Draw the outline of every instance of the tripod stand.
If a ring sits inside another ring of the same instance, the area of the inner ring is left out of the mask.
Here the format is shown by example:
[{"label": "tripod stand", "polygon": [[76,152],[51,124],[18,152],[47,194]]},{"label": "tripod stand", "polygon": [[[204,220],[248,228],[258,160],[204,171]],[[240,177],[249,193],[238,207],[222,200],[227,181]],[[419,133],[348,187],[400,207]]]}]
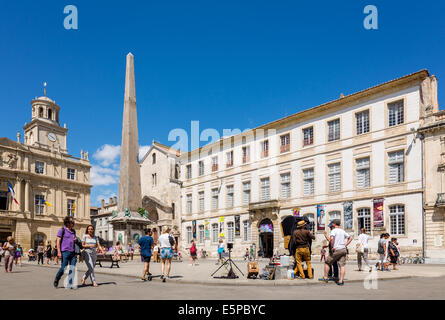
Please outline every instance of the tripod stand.
[{"label": "tripod stand", "polygon": [[[231,258],[231,248],[229,248],[229,258],[225,260],[223,264],[217,268],[218,269],[211,274],[212,278],[222,267],[227,266],[229,267],[229,270],[227,276],[222,276],[217,278],[224,278],[232,279],[239,278],[235,273],[233,270],[233,266],[235,266],[238,270],[244,277],[244,274],[242,272],[234,262]],[[213,277],[215,278],[216,278],[218,277]]]}]

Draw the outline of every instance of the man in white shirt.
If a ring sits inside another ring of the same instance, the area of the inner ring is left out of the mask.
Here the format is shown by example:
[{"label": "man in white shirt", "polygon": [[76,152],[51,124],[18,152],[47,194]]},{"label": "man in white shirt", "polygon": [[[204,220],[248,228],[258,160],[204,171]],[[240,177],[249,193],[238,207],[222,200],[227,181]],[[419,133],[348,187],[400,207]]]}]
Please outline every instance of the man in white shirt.
[{"label": "man in white shirt", "polygon": [[348,252],[346,247],[352,242],[352,237],[342,229],[340,227],[341,222],[337,219],[332,221],[333,229],[330,234],[330,242],[332,249],[332,253],[327,258],[325,262],[324,274],[324,278],[318,279],[321,281],[325,281],[326,283],[329,281],[328,274],[331,266],[336,260],[340,268],[340,278],[337,284],[340,285],[344,285],[344,281],[346,258]]},{"label": "man in white shirt", "polygon": [[370,273],[372,270],[368,260],[368,241],[369,237],[366,233],[366,229],[362,227],[361,232],[361,233],[358,237],[357,246],[356,244],[357,254],[357,259],[359,271],[362,271],[362,257],[369,270]]}]

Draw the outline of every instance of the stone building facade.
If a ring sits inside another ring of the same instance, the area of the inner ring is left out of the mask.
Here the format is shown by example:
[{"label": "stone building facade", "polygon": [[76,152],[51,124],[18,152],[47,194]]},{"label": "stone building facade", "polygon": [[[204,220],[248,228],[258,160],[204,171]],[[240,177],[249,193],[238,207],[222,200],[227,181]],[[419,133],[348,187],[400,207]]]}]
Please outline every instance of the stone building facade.
[{"label": "stone building facade", "polygon": [[[442,256],[444,252],[443,238],[445,201],[436,200],[444,193],[441,173],[444,143],[442,120],[445,116],[439,110],[437,99],[437,79],[426,70],[417,72],[338,99],[220,140],[180,155],[180,191],[178,212],[180,217],[180,250],[188,249],[191,239],[195,239],[199,250],[204,249],[212,256],[216,256],[218,239],[234,244],[234,255],[241,256],[252,243],[263,250],[266,256],[285,251],[280,223],[285,216],[296,214],[306,216],[313,222],[316,239],[312,246],[316,255],[325,241],[323,233],[332,219],[340,219],[343,227],[357,240],[360,228],[365,228],[370,237],[371,253],[375,255],[380,234],[386,232],[397,238],[402,249],[402,255]],[[148,162],[142,183],[146,196],[155,192],[146,185],[155,169]],[[174,202],[174,194],[170,194],[169,202]],[[353,241],[351,254],[355,252]]]},{"label": "stone building facade", "polygon": [[[82,153],[80,159],[69,155],[67,149],[67,128],[59,126],[59,117],[60,107],[53,101],[46,96],[34,99],[31,103],[32,111],[32,121],[24,126],[24,143],[20,142],[21,134],[17,133],[17,141],[13,141],[6,138],[0,138],[0,241],[4,241],[8,235],[12,235],[17,243],[22,245],[25,250],[35,247],[40,242],[50,241],[54,244],[58,230],[63,224],[64,217],[68,215],[74,216],[76,223],[75,229],[81,234],[90,222],[90,164],[88,158],[88,152]],[[12,184],[18,203],[13,202],[8,189],[8,180]]]},{"label": "stone building facade", "polygon": [[113,213],[118,211],[117,197],[110,197],[107,204],[103,198],[101,201],[101,206],[97,208],[97,214],[91,216],[91,224],[95,226],[95,233],[99,238],[102,244],[108,246],[108,247],[114,245],[114,234],[113,225],[110,223]]}]

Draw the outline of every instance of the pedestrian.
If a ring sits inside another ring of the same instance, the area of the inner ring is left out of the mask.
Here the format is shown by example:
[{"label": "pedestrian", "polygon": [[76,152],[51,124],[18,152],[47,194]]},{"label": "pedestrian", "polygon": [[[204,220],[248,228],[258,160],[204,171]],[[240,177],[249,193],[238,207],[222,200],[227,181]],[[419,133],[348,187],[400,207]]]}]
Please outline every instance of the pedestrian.
[{"label": "pedestrian", "polygon": [[302,265],[302,261],[306,262],[308,277],[309,279],[313,279],[313,276],[311,262],[311,255],[309,247],[310,240],[315,240],[315,237],[310,230],[305,229],[306,221],[302,220],[297,223],[297,229],[293,232],[292,239],[294,248],[296,249],[295,254],[296,267],[293,273],[297,274],[297,270],[299,272],[300,278],[305,279],[305,276]]},{"label": "pedestrian", "polygon": [[118,261],[122,261],[122,251],[123,251],[121,247],[120,241],[117,241],[115,247],[114,245],[113,260]]},{"label": "pedestrian", "polygon": [[[330,267],[328,274],[328,279],[331,281],[337,282],[339,279],[339,272],[338,263],[336,260]],[[332,255],[333,253],[332,249],[332,245],[326,231],[324,233],[325,238],[328,242],[328,249],[329,255]],[[327,226],[329,227],[332,232],[333,228],[334,230],[332,222]]]},{"label": "pedestrian", "polygon": [[[163,227],[165,228],[158,240],[161,251],[161,274],[162,272],[161,278],[162,282],[166,282],[166,277],[170,279],[171,262],[173,257],[173,251],[172,247],[175,245],[175,241],[173,237],[169,235],[170,229],[169,227]],[[167,263],[167,266],[164,265]]]},{"label": "pedestrian", "polygon": [[338,282],[337,280],[337,285],[344,285],[345,266],[346,262],[346,257],[348,253],[347,247],[350,243],[352,241],[352,237],[342,229],[340,227],[341,223],[339,219],[334,219],[332,222],[333,229],[330,233],[329,240],[332,246],[332,254],[327,257],[325,264],[324,273],[324,277],[318,280],[328,282],[329,280],[328,275],[331,265],[337,260],[340,268],[340,278]]},{"label": "pedestrian", "polygon": [[361,233],[358,237],[358,241],[356,245],[358,267],[359,271],[362,271],[362,257],[369,270],[370,273],[372,269],[372,268],[369,263],[368,258],[368,252],[369,254],[368,247],[368,241],[369,237],[366,232],[366,228],[361,228]]},{"label": "pedestrian", "polygon": [[398,270],[397,267],[397,263],[399,256],[399,252],[397,246],[397,239],[392,237],[388,247],[389,249],[389,259],[393,266],[393,270]]},{"label": "pedestrian", "polygon": [[322,247],[320,253],[320,262],[325,261],[326,261],[326,248],[329,246],[325,245],[323,246]]},{"label": "pedestrian", "polygon": [[249,248],[246,248],[246,251],[244,255],[244,261],[249,260],[250,260],[249,257]]},{"label": "pedestrian", "polygon": [[17,250],[16,250],[14,255],[15,265],[19,264],[20,268],[22,265],[22,261],[21,261],[23,254],[23,250],[21,246],[22,245],[17,245]]},{"label": "pedestrian", "polygon": [[138,244],[140,248],[141,257],[143,258],[144,263],[144,267],[141,279],[145,282],[147,280],[146,276],[148,276],[148,280],[151,281],[152,279],[152,275],[149,271],[149,266],[152,255],[152,250],[154,246],[154,242],[151,229],[150,230],[149,228],[145,230],[145,236],[141,237],[138,242]]},{"label": "pedestrian", "polygon": [[191,243],[190,252],[191,262],[190,266],[194,266],[197,260],[197,251],[196,246],[193,239],[192,241],[191,239]]},{"label": "pedestrian", "polygon": [[134,251],[134,247],[131,241],[128,246],[128,254],[131,259],[131,261],[133,261]]},{"label": "pedestrian", "polygon": [[76,234],[74,228],[75,223],[73,217],[68,216],[64,218],[64,226],[58,231],[57,236],[56,245],[58,249],[58,257],[61,261],[61,266],[57,273],[53,284],[55,288],[57,288],[60,280],[64,273],[66,267],[69,265],[68,285],[73,289],[73,279],[75,275],[75,269],[77,258],[75,252],[75,243],[77,243],[77,239]]},{"label": "pedestrian", "polygon": [[378,248],[377,252],[379,253],[379,261],[377,264],[377,268],[381,271],[389,271],[388,266],[388,242],[389,234],[385,233],[381,234],[380,239],[378,243]]},{"label": "pedestrian", "polygon": [[155,246],[154,244],[153,251],[153,262],[158,263],[159,261],[159,247],[157,243],[156,244]]},{"label": "pedestrian", "polygon": [[43,242],[40,242],[37,248],[38,262],[38,264],[40,264],[40,260],[43,266],[44,263],[44,247]]},{"label": "pedestrian", "polygon": [[99,287],[96,281],[95,276],[94,270],[97,257],[97,249],[103,254],[105,254],[105,252],[101,246],[99,240],[95,235],[95,228],[92,224],[87,227],[86,233],[82,239],[82,247],[84,248],[83,253],[83,257],[88,269],[83,276],[81,281],[81,285],[84,286],[87,278],[90,277],[93,287]]},{"label": "pedestrian", "polygon": [[52,254],[52,257],[55,264],[58,265],[58,251],[56,246],[54,246]]},{"label": "pedestrian", "polygon": [[219,241],[217,249],[218,256],[218,260],[216,264],[222,264],[223,262],[224,245],[223,240],[221,239],[219,239]]},{"label": "pedestrian", "polygon": [[4,251],[5,264],[4,266],[6,274],[8,272],[12,272],[14,257],[17,246],[14,241],[13,237],[8,235],[7,240],[3,245],[2,248]]},{"label": "pedestrian", "polygon": [[50,264],[49,262],[51,261],[52,253],[52,248],[51,241],[48,241],[45,251],[46,259],[46,265],[49,266]]}]

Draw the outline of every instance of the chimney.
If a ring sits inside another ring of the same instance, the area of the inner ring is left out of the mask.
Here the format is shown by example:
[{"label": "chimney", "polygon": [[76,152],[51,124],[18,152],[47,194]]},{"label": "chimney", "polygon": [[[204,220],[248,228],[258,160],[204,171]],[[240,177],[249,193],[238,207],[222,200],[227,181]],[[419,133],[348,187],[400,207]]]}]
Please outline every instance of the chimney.
[{"label": "chimney", "polygon": [[117,204],[117,196],[114,196],[114,202],[112,203]]},{"label": "chimney", "polygon": [[109,205],[113,204],[113,199],[111,196],[109,199]]},{"label": "chimney", "polygon": [[101,201],[101,206],[103,209],[105,205],[105,201],[103,198]]}]

